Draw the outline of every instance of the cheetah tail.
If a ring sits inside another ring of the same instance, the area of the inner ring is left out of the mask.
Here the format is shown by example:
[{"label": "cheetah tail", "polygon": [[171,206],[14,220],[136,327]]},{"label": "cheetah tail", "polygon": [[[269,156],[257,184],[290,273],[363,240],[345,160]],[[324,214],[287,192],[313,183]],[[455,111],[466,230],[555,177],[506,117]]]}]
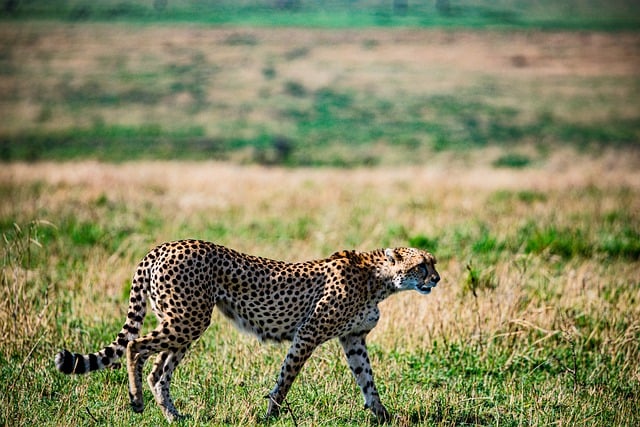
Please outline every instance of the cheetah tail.
[{"label": "cheetah tail", "polygon": [[117,361],[124,355],[128,342],[138,338],[146,312],[146,297],[149,281],[148,272],[140,265],[133,279],[126,322],[114,341],[103,349],[94,353],[88,354],[73,353],[64,349],[55,355],[55,367],[64,374],[82,374],[110,367],[119,369],[120,365]]}]

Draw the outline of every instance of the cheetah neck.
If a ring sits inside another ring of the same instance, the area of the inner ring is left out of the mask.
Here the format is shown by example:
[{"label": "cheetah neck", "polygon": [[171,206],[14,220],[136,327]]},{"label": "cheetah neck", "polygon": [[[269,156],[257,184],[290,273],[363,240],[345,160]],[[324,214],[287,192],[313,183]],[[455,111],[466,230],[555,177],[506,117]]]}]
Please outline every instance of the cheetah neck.
[{"label": "cheetah neck", "polygon": [[375,267],[370,285],[370,292],[373,300],[377,303],[385,299],[397,291],[397,290],[393,283],[393,273],[389,267],[387,259],[383,249],[378,249],[370,252],[362,253],[363,261],[367,264]]}]

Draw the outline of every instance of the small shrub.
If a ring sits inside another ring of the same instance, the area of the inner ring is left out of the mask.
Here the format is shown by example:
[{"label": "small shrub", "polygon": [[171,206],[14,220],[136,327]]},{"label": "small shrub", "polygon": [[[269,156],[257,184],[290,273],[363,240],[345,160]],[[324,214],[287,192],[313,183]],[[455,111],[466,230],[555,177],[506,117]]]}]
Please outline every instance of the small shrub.
[{"label": "small shrub", "polygon": [[272,65],[266,65],[262,70],[263,77],[268,80],[271,80],[275,78],[277,74],[275,67]]},{"label": "small shrub", "polygon": [[231,46],[253,46],[258,44],[258,39],[255,35],[247,33],[233,33],[225,39],[224,43]]},{"label": "small shrub", "polygon": [[304,97],[307,93],[307,91],[303,84],[295,81],[287,81],[284,85],[284,89],[285,93],[291,96],[296,97]]},{"label": "small shrub", "polygon": [[250,161],[260,164],[267,165],[283,165],[290,164],[296,145],[294,141],[285,136],[279,135],[272,136],[268,135],[262,135],[253,141],[251,152]]},{"label": "small shrub", "polygon": [[523,168],[528,166],[531,164],[531,160],[528,156],[520,154],[513,153],[509,153],[501,156],[492,163],[494,167],[519,168]]},{"label": "small shrub", "polygon": [[531,204],[538,201],[543,202],[547,200],[546,194],[540,192],[529,190],[522,190],[517,193],[517,199],[527,204]]},{"label": "small shrub", "polygon": [[434,238],[430,238],[424,235],[420,234],[409,238],[409,246],[420,249],[427,250],[432,252],[436,252],[438,248],[438,240]]},{"label": "small shrub", "polygon": [[303,58],[309,55],[310,51],[311,50],[307,47],[300,47],[292,49],[284,54],[285,59],[290,61],[293,60]]}]

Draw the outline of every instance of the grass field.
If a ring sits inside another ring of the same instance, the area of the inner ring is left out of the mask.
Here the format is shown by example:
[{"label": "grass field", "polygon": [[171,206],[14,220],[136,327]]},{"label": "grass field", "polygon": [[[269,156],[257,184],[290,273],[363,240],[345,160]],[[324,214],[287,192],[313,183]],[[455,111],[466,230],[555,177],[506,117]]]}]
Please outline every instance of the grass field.
[{"label": "grass field", "polygon": [[499,147],[534,162],[559,145],[598,151],[604,147],[637,148],[640,135],[640,35],[637,31],[589,32],[510,30],[377,29],[315,29],[235,27],[212,27],[201,24],[148,24],[121,22],[6,21],[0,28],[0,161],[65,160],[83,158],[111,161],[138,159],[201,159],[295,166],[360,166],[425,163],[433,152]]},{"label": "grass field", "polygon": [[[144,415],[129,411],[124,369],[71,378],[56,372],[52,357],[61,347],[88,353],[112,341],[124,321],[131,275],[138,260],[154,245],[171,239],[202,238],[257,255],[293,261],[327,256],[337,250],[405,246],[423,247],[437,254],[442,281],[431,295],[400,294],[383,303],[381,321],[368,340],[381,398],[394,415],[392,425],[561,425],[640,426],[640,38],[638,2],[628,0],[411,2],[405,12],[377,0],[309,2],[286,1],[47,1],[4,1],[0,24],[0,426],[161,425],[165,421],[147,389]],[[326,343],[311,357],[287,398],[289,410],[276,420],[264,421],[265,394],[272,388],[287,346],[261,344],[236,330],[215,311],[213,324],[179,367],[172,384],[178,409],[192,417],[184,425],[372,425],[376,422],[366,410],[337,343]]]},{"label": "grass field", "polygon": [[[0,317],[0,425],[157,425],[163,423],[161,411],[151,402],[142,416],[129,411],[125,370],[108,371],[81,377],[65,377],[54,370],[53,354],[62,347],[89,352],[112,340],[124,320],[131,268],[147,250],[160,241],[189,237],[209,239],[254,254],[289,260],[323,257],[340,248],[372,249],[376,247],[410,245],[428,248],[438,255],[442,282],[431,295],[400,294],[382,304],[383,318],[368,340],[382,398],[395,415],[393,425],[637,425],[640,421],[640,275],[640,160],[636,154],[611,151],[595,156],[566,151],[552,154],[544,163],[520,169],[493,168],[491,152],[456,156],[438,155],[429,165],[370,169],[282,169],[214,162],[155,162],[107,164],[93,162],[6,164],[0,170],[0,223],[2,230]],[[267,403],[263,398],[274,382],[287,346],[258,344],[253,338],[240,334],[216,312],[213,324],[179,368],[173,383],[178,407],[193,417],[186,425],[259,424]],[[375,422],[363,409],[359,393],[336,342],[322,345],[305,367],[287,399],[292,410],[268,425],[367,425]]]}]

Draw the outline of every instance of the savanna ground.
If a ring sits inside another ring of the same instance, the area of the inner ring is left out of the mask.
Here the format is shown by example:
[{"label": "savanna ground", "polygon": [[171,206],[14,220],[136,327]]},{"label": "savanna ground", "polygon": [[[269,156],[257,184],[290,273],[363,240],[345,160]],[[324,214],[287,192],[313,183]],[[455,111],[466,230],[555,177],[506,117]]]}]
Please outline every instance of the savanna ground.
[{"label": "savanna ground", "polygon": [[[640,425],[640,124],[640,37],[637,31],[538,31],[528,26],[491,29],[362,28],[358,29],[210,27],[204,17],[198,24],[125,20],[113,23],[91,18],[102,11],[69,8],[70,21],[5,19],[0,26],[0,343],[0,425],[157,425],[165,423],[147,388],[144,415],[129,411],[125,369],[71,378],[54,371],[53,356],[62,346],[80,352],[94,351],[112,340],[124,321],[131,275],[136,262],[157,242],[190,237],[208,239],[248,253],[293,261],[324,257],[339,249],[368,250],[385,246],[418,246],[437,254],[442,281],[430,296],[400,293],[382,304],[382,319],[368,341],[381,398],[394,415],[394,425]],[[172,390],[179,410],[192,416],[185,425],[264,423],[265,395],[273,386],[287,345],[261,345],[214,312],[213,324],[177,369]],[[318,348],[288,395],[289,411],[267,425],[374,425],[336,342]],[[144,328],[154,327],[151,315]]]},{"label": "savanna ground", "polygon": [[[497,170],[478,157],[468,165],[438,161],[428,166],[364,169],[284,169],[211,162],[149,162],[114,165],[91,162],[12,164],[2,168],[3,227],[1,384],[3,424],[67,425],[72,424],[155,425],[163,422],[159,409],[151,402],[142,416],[129,411],[125,369],[67,378],[54,370],[52,357],[61,346],[87,352],[111,341],[126,316],[127,292],[134,264],[151,246],[162,241],[187,237],[205,238],[254,254],[290,260],[324,257],[339,248],[369,249],[384,246],[411,245],[429,248],[438,255],[442,282],[431,295],[399,294],[382,303],[382,320],[370,337],[371,355],[382,397],[396,416],[396,425],[426,424],[447,425],[472,424],[527,425],[554,424],[637,425],[639,418],[640,283],[639,279],[640,175],[637,155],[623,157],[614,151],[597,159],[565,153],[551,157],[543,166],[521,170]],[[261,344],[237,331],[216,312],[211,328],[195,346],[177,372],[173,388],[178,407],[193,416],[192,423],[245,425],[260,422],[266,403],[262,397],[272,387],[287,346]],[[363,406],[338,344],[329,342],[315,352],[287,398],[298,425],[364,425],[373,421]],[[295,421],[286,413],[274,425],[291,425]]]}]

